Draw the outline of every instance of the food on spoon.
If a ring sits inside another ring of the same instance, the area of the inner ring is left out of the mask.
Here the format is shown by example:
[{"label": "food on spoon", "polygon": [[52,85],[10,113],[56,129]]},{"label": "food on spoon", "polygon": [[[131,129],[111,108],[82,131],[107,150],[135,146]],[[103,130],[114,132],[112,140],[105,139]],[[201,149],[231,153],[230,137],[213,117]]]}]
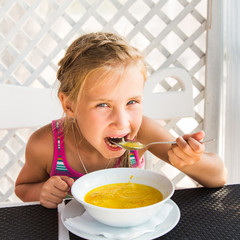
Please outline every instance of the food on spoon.
[{"label": "food on spoon", "polygon": [[160,191],[152,187],[146,185],[134,183],[128,182],[130,183],[117,183],[105,185],[95,188],[87,193],[84,198],[84,201],[93,205],[109,208],[124,209],[135,208],[142,207],[154,204],[163,200],[163,196]]},{"label": "food on spoon", "polygon": [[120,144],[126,147],[133,148],[138,148],[143,146],[144,145],[138,142],[128,141],[130,142],[122,142],[124,143],[121,142]]},{"label": "food on spoon", "polygon": [[114,144],[119,144],[121,146],[129,148],[138,148],[143,146],[144,145],[139,142],[132,141],[130,140],[126,140],[126,142],[124,138],[112,138],[111,137],[110,142]]}]

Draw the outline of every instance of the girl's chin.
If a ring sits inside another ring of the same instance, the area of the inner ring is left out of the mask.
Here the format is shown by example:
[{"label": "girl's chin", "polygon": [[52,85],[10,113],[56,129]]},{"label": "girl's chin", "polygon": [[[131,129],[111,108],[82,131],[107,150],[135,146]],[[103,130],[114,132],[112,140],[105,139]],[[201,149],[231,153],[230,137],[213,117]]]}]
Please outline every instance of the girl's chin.
[{"label": "girl's chin", "polygon": [[103,152],[105,152],[104,157],[109,159],[112,158],[118,158],[122,156],[126,150],[122,149],[123,148],[118,148],[118,150],[112,150],[106,149],[108,150]]}]

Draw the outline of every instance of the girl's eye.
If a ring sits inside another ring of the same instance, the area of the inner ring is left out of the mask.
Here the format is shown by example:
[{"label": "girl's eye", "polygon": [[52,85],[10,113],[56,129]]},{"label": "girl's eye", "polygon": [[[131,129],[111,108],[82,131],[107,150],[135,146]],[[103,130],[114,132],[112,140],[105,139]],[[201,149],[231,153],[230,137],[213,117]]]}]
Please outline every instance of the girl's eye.
[{"label": "girl's eye", "polygon": [[105,107],[109,106],[105,103],[100,103],[102,104],[98,104],[97,107]]},{"label": "girl's eye", "polygon": [[137,101],[133,100],[130,101],[126,104],[129,105],[137,103]]}]

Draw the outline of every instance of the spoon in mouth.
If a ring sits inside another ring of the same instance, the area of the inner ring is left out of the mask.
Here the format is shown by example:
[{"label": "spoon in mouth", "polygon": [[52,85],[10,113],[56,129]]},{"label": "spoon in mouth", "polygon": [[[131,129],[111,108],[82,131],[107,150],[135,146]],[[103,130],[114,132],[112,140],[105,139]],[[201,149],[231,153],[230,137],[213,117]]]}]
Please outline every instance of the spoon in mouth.
[{"label": "spoon in mouth", "polygon": [[[142,149],[150,145],[157,144],[176,144],[176,142],[174,141],[165,141],[153,142],[145,145],[141,143],[136,141],[128,140],[125,141],[123,137],[122,141],[118,142],[111,140],[112,143],[124,149],[129,150],[137,150]],[[198,141],[201,143],[206,143],[211,142],[216,140],[214,139],[210,139],[208,140],[204,140]]]}]

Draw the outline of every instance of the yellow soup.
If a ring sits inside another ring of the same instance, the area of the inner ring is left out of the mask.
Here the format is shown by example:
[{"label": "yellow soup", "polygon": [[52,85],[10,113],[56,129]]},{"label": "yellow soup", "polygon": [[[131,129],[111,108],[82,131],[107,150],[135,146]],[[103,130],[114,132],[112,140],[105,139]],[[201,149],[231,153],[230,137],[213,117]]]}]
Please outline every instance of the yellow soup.
[{"label": "yellow soup", "polygon": [[141,147],[144,145],[138,142],[125,142],[123,145],[123,146],[128,147],[132,148],[131,147],[135,148],[138,147],[136,148]]},{"label": "yellow soup", "polygon": [[141,184],[132,183],[122,183],[110,184],[98,187],[88,192],[85,196],[84,201],[91,204],[98,206],[109,208],[125,209],[142,207],[154,204],[162,200],[163,200],[163,196],[161,192],[156,189],[152,187]]}]

